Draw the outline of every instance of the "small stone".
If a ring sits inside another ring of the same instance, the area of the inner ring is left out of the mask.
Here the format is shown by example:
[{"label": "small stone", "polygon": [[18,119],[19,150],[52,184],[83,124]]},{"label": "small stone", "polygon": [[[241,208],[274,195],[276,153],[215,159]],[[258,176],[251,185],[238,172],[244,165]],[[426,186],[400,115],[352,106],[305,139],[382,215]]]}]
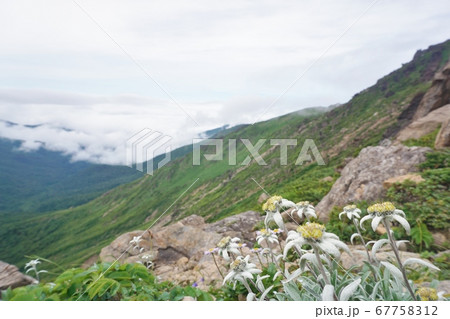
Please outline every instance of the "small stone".
[{"label": "small stone", "polygon": [[382,235],[386,234],[386,228],[382,225],[380,223],[376,229],[376,232],[377,234]]},{"label": "small stone", "polygon": [[181,268],[185,266],[189,261],[190,260],[186,257],[181,257],[176,263],[177,266]]},{"label": "small stone", "polygon": [[190,296],[186,296],[181,300],[184,301],[194,301],[196,300],[192,297]]},{"label": "small stone", "polygon": [[444,246],[444,244],[448,241],[446,235],[443,233],[439,232],[436,232],[432,233],[432,235],[433,239],[435,244],[439,246]]},{"label": "small stone", "polygon": [[269,197],[266,193],[262,193],[259,197],[258,199],[258,203],[261,204],[265,202]]}]

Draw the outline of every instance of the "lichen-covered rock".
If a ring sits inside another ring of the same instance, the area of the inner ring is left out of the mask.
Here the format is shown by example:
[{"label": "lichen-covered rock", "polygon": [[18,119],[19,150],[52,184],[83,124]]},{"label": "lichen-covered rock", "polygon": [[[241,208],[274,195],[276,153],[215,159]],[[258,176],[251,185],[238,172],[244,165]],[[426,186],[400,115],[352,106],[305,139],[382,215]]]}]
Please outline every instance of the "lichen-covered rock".
[{"label": "lichen-covered rock", "polygon": [[37,283],[37,280],[20,272],[16,266],[0,261],[0,291],[5,290],[10,287],[12,289],[17,287],[24,286]]},{"label": "lichen-covered rock", "polygon": [[231,216],[217,222],[211,224],[207,224],[204,230],[215,232],[224,236],[238,237],[246,241],[253,241],[255,238],[254,228],[257,223],[263,219],[260,213],[252,211],[248,211],[243,213]]},{"label": "lichen-covered rock", "polygon": [[341,177],[334,184],[330,191],[319,203],[316,207],[316,211],[322,221],[327,221],[333,206],[343,206],[347,204],[364,200],[372,201],[380,198],[384,191],[383,182],[394,176],[404,175],[418,170],[417,165],[425,160],[425,153],[431,149],[422,147],[408,147],[401,145],[393,145],[389,146],[376,146],[363,148],[358,156],[347,164],[341,172]]},{"label": "lichen-covered rock", "polygon": [[[196,283],[199,288],[207,289],[208,285],[220,285],[223,281],[211,256],[203,254],[206,250],[216,247],[217,243],[225,236],[238,237],[245,241],[255,241],[254,225],[263,219],[258,212],[249,211],[244,213],[232,216],[211,224],[206,223],[202,217],[195,215],[189,216],[173,224],[166,226],[159,226],[144,232],[140,230],[122,234],[109,245],[102,249],[99,257],[101,261],[113,261],[117,259],[121,262],[133,263],[145,261],[141,257],[149,254],[153,257],[154,267],[154,273],[163,280],[167,280],[186,285]],[[143,236],[138,249],[130,245],[130,241],[136,236]],[[218,258],[217,262],[225,274],[226,270],[226,262]],[[249,254],[250,250],[243,246],[243,252]],[[143,248],[142,252],[139,248]]]}]

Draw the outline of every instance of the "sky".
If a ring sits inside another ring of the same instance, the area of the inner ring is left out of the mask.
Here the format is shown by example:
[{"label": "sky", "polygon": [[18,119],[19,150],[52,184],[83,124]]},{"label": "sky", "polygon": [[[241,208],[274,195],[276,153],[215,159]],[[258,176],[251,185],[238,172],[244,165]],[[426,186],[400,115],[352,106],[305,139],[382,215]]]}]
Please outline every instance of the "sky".
[{"label": "sky", "polygon": [[126,159],[126,140],[146,127],[170,136],[173,147],[187,144],[201,132],[227,124],[233,125],[264,120],[307,107],[345,103],[356,93],[374,84],[378,79],[411,60],[416,51],[449,39],[450,6],[447,1],[346,1],[289,1],[215,1],[76,0],[36,1],[3,1],[0,19],[0,137],[22,140],[21,151],[32,151],[40,147],[70,155],[72,159],[111,164],[124,164]]}]

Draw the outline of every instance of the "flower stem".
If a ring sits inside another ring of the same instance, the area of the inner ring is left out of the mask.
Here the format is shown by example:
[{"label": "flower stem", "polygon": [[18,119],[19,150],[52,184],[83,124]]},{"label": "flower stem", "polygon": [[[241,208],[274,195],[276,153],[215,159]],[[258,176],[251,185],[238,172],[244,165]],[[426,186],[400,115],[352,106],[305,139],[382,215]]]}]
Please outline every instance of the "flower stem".
[{"label": "flower stem", "polygon": [[383,222],[387,231],[391,246],[394,252],[395,256],[397,260],[407,289],[415,302],[417,300],[407,278],[406,272],[403,266],[400,258],[398,249],[394,239],[391,233],[389,222],[385,220],[383,220]]},{"label": "flower stem", "polygon": [[245,279],[241,281],[244,286],[245,286],[248,291],[248,293],[253,293],[252,289],[250,287]]},{"label": "flower stem", "polygon": [[267,238],[265,238],[265,241],[267,245],[267,247],[270,253],[271,257],[272,263],[275,263],[275,259],[273,253],[269,242]]},{"label": "flower stem", "polygon": [[282,255],[283,252],[283,248],[281,244],[281,239],[280,241],[279,239],[278,244],[280,248],[280,252]]},{"label": "flower stem", "polygon": [[318,266],[319,270],[324,278],[325,284],[330,285],[330,282],[328,276],[327,276],[321,260],[319,251],[318,250],[314,245],[313,248],[316,258],[318,262]]},{"label": "flower stem", "polygon": [[[318,251],[317,247],[313,246],[313,248],[316,258],[318,262],[318,267],[324,279],[325,284],[327,285],[331,285],[331,284],[330,280],[326,274],[325,268],[323,266],[319,251]],[[338,300],[335,290],[333,293],[334,300],[336,301]]]},{"label": "flower stem", "polygon": [[214,254],[211,254],[213,258],[214,263],[220,274],[222,278],[223,280],[224,278],[224,276],[219,267],[215,258]]},{"label": "flower stem", "polygon": [[353,222],[357,231],[357,232],[360,237],[362,243],[366,252],[368,259],[369,263],[373,264],[373,261],[366,246],[366,243],[361,233],[357,222],[355,218],[353,218]]},{"label": "flower stem", "polygon": [[260,264],[263,269],[264,267],[264,266],[258,252],[256,254]]}]

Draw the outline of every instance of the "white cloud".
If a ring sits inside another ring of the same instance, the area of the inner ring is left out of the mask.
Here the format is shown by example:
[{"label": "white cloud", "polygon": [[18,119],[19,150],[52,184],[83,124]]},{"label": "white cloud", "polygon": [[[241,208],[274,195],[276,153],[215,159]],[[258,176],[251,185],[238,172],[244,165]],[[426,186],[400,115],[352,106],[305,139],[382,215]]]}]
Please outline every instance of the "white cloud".
[{"label": "white cloud", "polygon": [[[186,142],[199,132],[226,124],[250,123],[335,40],[373,1],[275,1],[219,1],[213,0],[191,1],[159,1],[77,0],[86,11],[182,105],[200,124],[199,128],[117,46],[74,2],[53,0],[37,1],[18,0],[3,3],[0,16],[3,26],[0,33],[0,119],[26,124],[44,124],[36,129],[0,124],[0,136],[26,140],[25,148],[37,148],[36,140],[43,141],[46,148],[64,151],[75,158],[110,163],[123,162],[123,140],[146,126],[174,136],[177,145]],[[412,58],[415,51],[450,38],[447,26],[450,15],[449,1],[386,1],[380,0],[261,119],[265,119],[309,106],[327,105],[346,101],[353,95]]]}]

